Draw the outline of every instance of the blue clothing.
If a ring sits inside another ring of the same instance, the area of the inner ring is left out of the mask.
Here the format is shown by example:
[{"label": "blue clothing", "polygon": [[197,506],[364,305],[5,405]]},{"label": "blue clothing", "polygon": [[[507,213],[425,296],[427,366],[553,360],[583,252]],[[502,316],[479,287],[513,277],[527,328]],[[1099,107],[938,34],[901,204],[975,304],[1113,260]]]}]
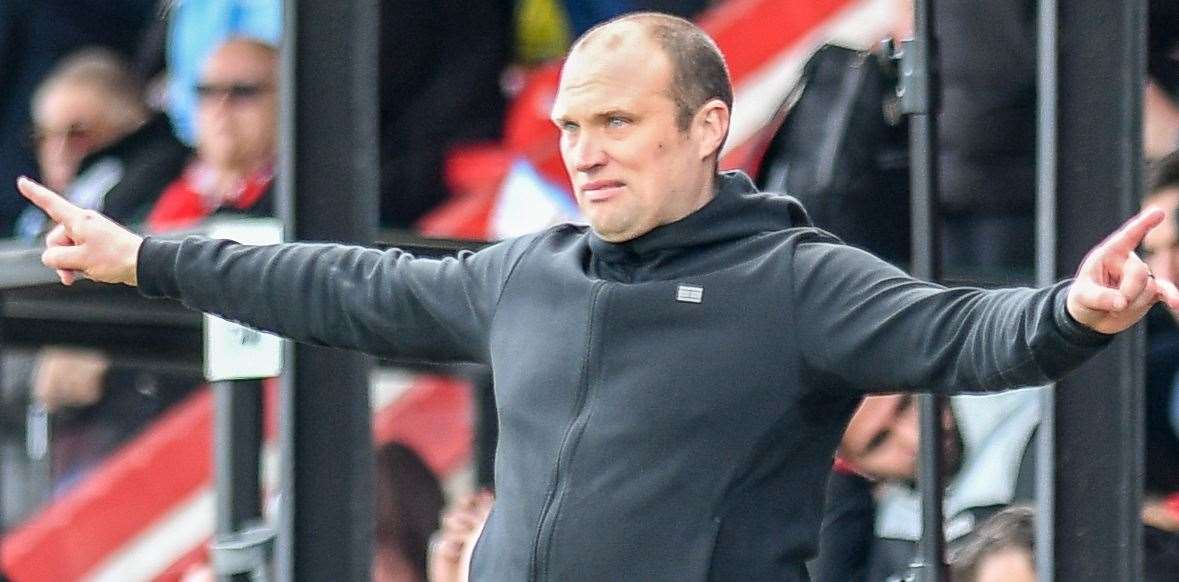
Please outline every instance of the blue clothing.
[{"label": "blue clothing", "polygon": [[204,62],[222,42],[232,37],[247,37],[277,45],[281,35],[282,23],[282,0],[179,0],[173,9],[169,28],[166,59],[169,77],[167,109],[177,135],[184,143],[192,144],[195,140],[195,108],[197,99],[195,89]]}]

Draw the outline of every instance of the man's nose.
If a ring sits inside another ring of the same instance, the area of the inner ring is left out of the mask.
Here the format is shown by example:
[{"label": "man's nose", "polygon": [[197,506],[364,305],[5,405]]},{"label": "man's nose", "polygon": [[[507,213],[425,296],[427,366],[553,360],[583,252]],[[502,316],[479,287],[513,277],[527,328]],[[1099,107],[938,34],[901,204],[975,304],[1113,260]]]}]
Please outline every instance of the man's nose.
[{"label": "man's nose", "polygon": [[575,169],[579,172],[588,172],[605,164],[607,159],[605,151],[601,146],[598,140],[586,135],[581,135],[573,148],[574,163]]}]

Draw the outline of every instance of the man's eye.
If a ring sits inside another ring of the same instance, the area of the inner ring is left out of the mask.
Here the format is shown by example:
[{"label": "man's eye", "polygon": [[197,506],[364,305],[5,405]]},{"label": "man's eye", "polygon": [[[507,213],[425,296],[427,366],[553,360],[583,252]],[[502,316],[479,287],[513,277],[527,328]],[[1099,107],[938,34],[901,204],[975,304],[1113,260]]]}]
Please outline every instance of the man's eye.
[{"label": "man's eye", "polygon": [[622,127],[628,124],[630,122],[626,118],[614,116],[608,119],[608,125],[611,127]]},{"label": "man's eye", "polygon": [[572,132],[577,130],[578,128],[577,124],[570,122],[565,122],[560,125],[560,129],[564,132]]}]

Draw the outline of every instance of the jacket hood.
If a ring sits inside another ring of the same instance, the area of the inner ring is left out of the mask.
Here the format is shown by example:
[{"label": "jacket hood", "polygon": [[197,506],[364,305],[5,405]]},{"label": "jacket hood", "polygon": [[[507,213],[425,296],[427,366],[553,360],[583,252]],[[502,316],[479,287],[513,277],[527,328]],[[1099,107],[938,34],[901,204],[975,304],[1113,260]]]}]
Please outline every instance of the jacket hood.
[{"label": "jacket hood", "polygon": [[811,226],[810,220],[801,204],[793,197],[777,194],[760,193],[750,178],[743,172],[734,170],[718,174],[716,195],[699,210],[678,221],[658,227],[637,238],[617,243],[605,241],[590,229],[589,245],[596,258],[609,262],[628,262],[671,250],[684,250],[744,238],[762,233]]}]

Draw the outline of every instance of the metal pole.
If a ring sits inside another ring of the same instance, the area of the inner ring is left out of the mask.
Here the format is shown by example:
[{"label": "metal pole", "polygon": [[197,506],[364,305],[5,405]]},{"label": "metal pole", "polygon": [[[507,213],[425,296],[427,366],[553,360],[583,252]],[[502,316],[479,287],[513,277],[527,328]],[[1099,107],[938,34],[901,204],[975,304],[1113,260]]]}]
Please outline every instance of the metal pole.
[{"label": "metal pole", "polygon": [[[331,1],[291,0],[284,3],[279,180],[279,209],[288,230],[287,240],[324,240],[371,244],[375,241],[378,210],[378,3],[370,0]],[[371,578],[374,522],[373,450],[368,389],[371,358],[358,354],[304,345],[290,347],[280,396],[281,496],[276,567],[279,580],[363,580]]]},{"label": "metal pole", "polygon": [[[901,65],[902,108],[909,115],[912,200],[912,242],[913,274],[918,278],[935,281],[940,279],[940,239],[938,231],[938,180],[936,146],[938,134],[936,117],[939,109],[937,63],[937,48],[932,0],[916,0],[915,5],[915,39],[903,42]],[[941,417],[947,403],[944,395],[924,394],[919,397],[920,448],[918,483],[922,498],[922,535],[914,568],[920,582],[941,582],[949,578],[944,557],[943,476],[942,443],[944,439]]]},{"label": "metal pole", "polygon": [[[259,380],[217,382],[213,384],[215,407],[214,442],[216,507],[216,545],[229,543],[245,529],[261,525],[262,517],[260,478],[260,458],[262,439],[262,386]],[[250,582],[250,573],[266,566],[264,559],[252,564],[243,563],[241,568],[232,568],[239,573],[219,575],[221,582]],[[260,556],[264,554],[261,548],[255,548]]]},{"label": "metal pole", "polygon": [[[1039,64],[1046,71],[1055,67],[1056,74],[1054,151],[1040,154],[1055,178],[1057,239],[1055,249],[1057,277],[1071,276],[1087,251],[1138,209],[1142,188],[1141,110],[1145,68],[1146,7],[1144,1],[1069,0],[1056,5],[1056,50]],[[1115,339],[1110,347],[1057,385],[1050,430],[1055,440],[1055,457],[1050,460],[1055,492],[1051,502],[1051,560],[1041,566],[1052,570],[1045,580],[1094,581],[1142,579],[1141,475],[1143,468],[1143,338],[1141,325]]]},{"label": "metal pole", "polygon": [[[1038,0],[1037,52],[1037,72],[1036,225],[1036,285],[1041,286],[1051,285],[1056,279],[1058,269],[1056,257],[1057,225],[1057,187],[1056,174],[1058,141],[1057,126],[1058,77],[1057,73],[1058,47],[1058,0]],[[1055,491],[1053,482],[1055,475],[1055,383],[1042,390],[1040,396],[1041,422],[1037,433],[1036,454],[1036,472],[1035,557],[1038,582],[1052,582],[1054,573],[1054,530]]]}]

